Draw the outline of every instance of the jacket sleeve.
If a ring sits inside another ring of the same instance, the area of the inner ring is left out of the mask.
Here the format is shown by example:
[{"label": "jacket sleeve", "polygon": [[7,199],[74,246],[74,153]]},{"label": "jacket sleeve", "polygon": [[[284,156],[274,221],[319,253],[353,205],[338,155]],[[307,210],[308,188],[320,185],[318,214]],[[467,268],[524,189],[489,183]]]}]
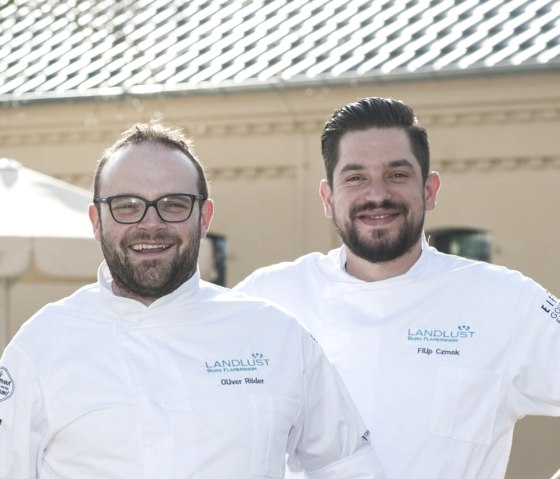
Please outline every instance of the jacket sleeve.
[{"label": "jacket sleeve", "polygon": [[382,479],[386,478],[380,463],[370,442],[370,436],[341,379],[314,339],[306,334],[303,340],[303,382],[304,398],[297,423],[290,436],[288,447],[288,466],[291,471],[305,471],[305,477],[313,479]]},{"label": "jacket sleeve", "polygon": [[38,378],[34,366],[27,356],[16,345],[12,344],[6,348],[0,361],[0,479],[35,479],[38,475],[38,464],[42,456],[42,445],[46,421],[44,403]]},{"label": "jacket sleeve", "polygon": [[510,377],[508,382],[514,390],[512,396],[515,400],[515,409],[518,416],[535,415],[560,416],[560,357],[559,351],[560,335],[560,299],[530,279],[526,279],[524,288],[517,296],[517,301],[515,307],[515,328],[511,345],[511,359],[508,364]]}]

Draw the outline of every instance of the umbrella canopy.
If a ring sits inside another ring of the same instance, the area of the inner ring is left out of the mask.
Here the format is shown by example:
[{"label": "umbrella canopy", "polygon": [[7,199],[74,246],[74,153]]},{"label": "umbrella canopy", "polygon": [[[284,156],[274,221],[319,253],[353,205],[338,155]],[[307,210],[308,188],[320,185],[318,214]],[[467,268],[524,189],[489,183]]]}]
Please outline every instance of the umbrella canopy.
[{"label": "umbrella canopy", "polygon": [[88,191],[24,167],[15,160],[0,158],[0,280],[3,286],[0,291],[0,349],[7,343],[9,332],[9,288],[11,284],[31,269],[48,278],[90,278],[94,276],[102,257],[99,246],[94,239],[91,224],[88,217],[88,206],[91,202],[91,196]]}]

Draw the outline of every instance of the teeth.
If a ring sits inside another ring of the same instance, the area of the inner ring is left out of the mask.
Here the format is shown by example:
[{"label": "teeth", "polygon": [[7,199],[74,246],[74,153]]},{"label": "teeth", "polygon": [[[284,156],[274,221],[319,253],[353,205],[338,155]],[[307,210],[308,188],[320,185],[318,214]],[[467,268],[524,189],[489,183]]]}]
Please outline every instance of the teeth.
[{"label": "teeth", "polygon": [[136,251],[139,251],[149,249],[153,250],[154,249],[163,249],[167,247],[164,245],[143,244],[136,244],[131,247]]}]

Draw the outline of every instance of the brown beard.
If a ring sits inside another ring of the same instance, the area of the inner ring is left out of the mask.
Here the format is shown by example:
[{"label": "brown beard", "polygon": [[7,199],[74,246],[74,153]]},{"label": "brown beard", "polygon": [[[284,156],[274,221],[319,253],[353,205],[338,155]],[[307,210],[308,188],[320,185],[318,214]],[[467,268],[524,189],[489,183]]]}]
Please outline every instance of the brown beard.
[{"label": "brown beard", "polygon": [[[344,244],[357,256],[371,263],[378,263],[391,261],[400,257],[410,250],[416,243],[421,236],[424,224],[424,213],[418,222],[411,222],[407,215],[409,209],[404,205],[390,201],[385,201],[378,205],[369,202],[350,209],[350,219],[342,226],[338,224],[333,203],[333,221]],[[371,238],[365,239],[360,236],[354,222],[355,217],[361,212],[375,209],[380,208],[391,209],[400,211],[405,219],[405,222],[399,231],[396,239],[392,240],[387,238],[384,231],[373,231]]]},{"label": "brown beard", "polygon": [[[171,293],[192,277],[196,271],[200,244],[201,225],[199,220],[196,226],[186,239],[187,247],[182,251],[177,252],[176,257],[170,263],[163,265],[157,260],[147,261],[140,267],[133,265],[127,254],[122,254],[108,245],[103,234],[103,230],[101,226],[101,245],[104,257],[112,276],[114,282],[119,291],[128,297],[144,300],[152,301]],[[155,241],[169,242],[169,236],[156,235],[148,237],[144,234],[142,238],[135,238],[135,241],[148,240]],[[127,251],[123,241],[120,245],[122,251]],[[129,238],[126,243],[131,243]]]}]

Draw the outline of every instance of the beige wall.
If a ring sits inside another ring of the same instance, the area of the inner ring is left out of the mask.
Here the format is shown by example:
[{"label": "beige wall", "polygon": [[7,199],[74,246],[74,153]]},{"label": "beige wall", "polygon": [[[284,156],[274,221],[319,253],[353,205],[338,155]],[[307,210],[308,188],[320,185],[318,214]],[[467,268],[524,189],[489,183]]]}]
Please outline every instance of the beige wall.
[{"label": "beige wall", "polygon": [[[441,172],[443,183],[437,209],[428,215],[427,229],[467,226],[489,230],[493,239],[493,261],[525,272],[560,295],[560,255],[557,248],[560,238],[560,90],[558,73],[546,73],[332,86],[317,86],[292,90],[281,87],[255,92],[225,92],[107,101],[24,105],[0,108],[0,155],[15,158],[26,166],[89,188],[93,167],[103,148],[110,145],[119,133],[133,122],[158,117],[171,124],[186,128],[195,141],[195,151],[207,168],[217,212],[211,229],[228,237],[228,279],[231,286],[257,267],[292,258],[312,250],[326,251],[339,243],[330,223],[324,218],[316,190],[323,175],[319,146],[321,126],[334,108],[360,97],[372,95],[400,98],[412,105],[430,134],[433,167]],[[553,450],[547,451],[545,444],[558,444],[559,432],[532,419],[519,427],[508,479],[530,479],[548,476],[560,462]],[[16,293],[13,308],[23,319],[28,313],[23,293]],[[61,294],[64,285],[52,288],[52,293]]]}]

